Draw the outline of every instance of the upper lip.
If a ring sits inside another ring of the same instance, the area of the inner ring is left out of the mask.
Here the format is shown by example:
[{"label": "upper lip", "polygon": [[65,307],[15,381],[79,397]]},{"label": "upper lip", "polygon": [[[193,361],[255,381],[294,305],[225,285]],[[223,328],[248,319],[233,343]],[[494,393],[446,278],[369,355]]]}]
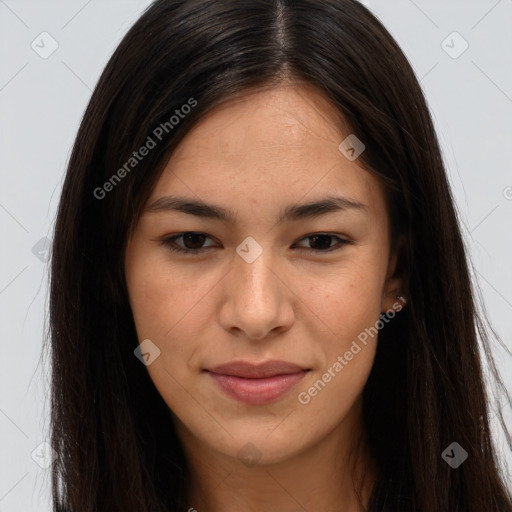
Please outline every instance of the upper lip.
[{"label": "upper lip", "polygon": [[235,361],[219,365],[212,368],[208,368],[207,371],[218,374],[226,375],[245,378],[263,378],[281,375],[296,373],[307,370],[295,364],[280,360],[271,360],[262,363],[256,364],[245,361]]}]

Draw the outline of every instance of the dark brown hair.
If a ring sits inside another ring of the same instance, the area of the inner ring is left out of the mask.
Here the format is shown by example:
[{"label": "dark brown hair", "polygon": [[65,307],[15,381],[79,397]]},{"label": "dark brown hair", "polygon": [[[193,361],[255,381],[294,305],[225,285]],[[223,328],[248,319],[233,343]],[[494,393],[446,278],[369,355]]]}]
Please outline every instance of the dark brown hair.
[{"label": "dark brown hair", "polygon": [[[364,392],[364,419],[371,450],[380,471],[367,510],[433,512],[512,512],[512,505],[490,436],[487,402],[479,350],[479,339],[497,383],[502,384],[490,355],[488,328],[477,309],[466,254],[438,142],[425,98],[409,63],[391,35],[369,11],[353,0],[158,0],[151,4],[122,40],[104,70],[84,114],[70,158],[56,220],[51,271],[49,340],[52,366],[51,413],[51,443],[57,455],[51,480],[55,512],[158,512],[183,510],[188,476],[187,465],[166,404],[154,386],[147,371],[133,353],[138,344],[124,278],[124,255],[127,239],[169,157],[185,134],[215,106],[245,92],[286,83],[304,83],[321,93],[366,147],[358,162],[382,181],[386,188],[394,240],[403,239],[399,264],[409,301],[405,309],[380,331],[376,359]],[[191,99],[197,103],[165,132],[165,138],[119,180],[112,178],[156,129]],[[468,460],[453,470],[440,455],[454,440],[468,452]],[[103,186],[106,194],[93,193]]]}]

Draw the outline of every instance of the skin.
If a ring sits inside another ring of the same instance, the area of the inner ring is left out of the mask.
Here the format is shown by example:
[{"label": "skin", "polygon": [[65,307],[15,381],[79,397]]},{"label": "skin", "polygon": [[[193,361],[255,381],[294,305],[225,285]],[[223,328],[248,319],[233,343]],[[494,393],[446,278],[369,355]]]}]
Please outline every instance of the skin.
[{"label": "skin", "polygon": [[[360,333],[377,323],[380,314],[396,306],[401,284],[396,267],[396,254],[391,254],[389,220],[382,184],[355,161],[348,160],[337,147],[351,131],[332,114],[333,109],[325,99],[307,86],[286,85],[232,99],[205,116],[176,148],[146,205],[166,195],[182,195],[229,208],[238,214],[235,225],[174,211],[144,211],[127,246],[125,262],[126,279],[139,341],[150,339],[161,352],[147,368],[153,382],[167,404],[191,467],[189,506],[201,512],[289,511],[361,511],[353,480],[361,483],[361,498],[365,505],[376,473],[374,463],[365,445],[362,421],[362,392],[374,360],[377,337],[369,338],[367,345],[306,405],[298,402],[298,394],[308,390],[349,348]],[[203,369],[235,360],[262,361],[280,359],[311,369],[296,387],[270,405],[246,405],[226,395]],[[276,224],[277,215],[285,205],[324,198],[336,194],[362,202],[367,210],[347,209],[315,218]],[[174,240],[181,247],[211,247],[198,255],[175,254],[161,240],[188,230],[208,235],[201,241]],[[254,238],[264,251],[250,264],[235,251],[248,235]],[[251,442],[259,463],[249,466],[238,453]],[[309,237],[317,232],[334,236],[318,245]],[[336,236],[354,241],[340,246]],[[339,248],[325,253],[327,246]]]}]

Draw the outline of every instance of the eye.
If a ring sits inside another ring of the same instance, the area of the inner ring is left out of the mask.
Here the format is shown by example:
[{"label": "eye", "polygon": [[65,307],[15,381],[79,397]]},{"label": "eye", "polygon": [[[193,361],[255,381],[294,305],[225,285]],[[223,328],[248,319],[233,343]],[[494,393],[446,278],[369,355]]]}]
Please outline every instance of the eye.
[{"label": "eye", "polygon": [[[342,246],[346,244],[350,244],[354,243],[351,240],[345,239],[335,235],[320,233],[316,233],[305,236],[302,240],[309,240],[314,247],[310,249],[305,248],[310,252],[330,252],[341,249]],[[335,245],[330,245],[330,241],[334,239],[338,240],[338,243]]]},{"label": "eye", "polygon": [[[204,238],[210,238],[206,234],[202,233],[190,232],[186,232],[168,237],[162,240],[162,244],[168,247],[171,251],[181,253],[195,253],[204,252],[204,250],[208,248],[200,247],[204,242]],[[185,245],[185,247],[180,246],[175,244],[175,240],[182,238]],[[193,247],[187,247],[187,245],[191,245]]]},{"label": "eye", "polygon": [[[204,252],[213,247],[212,246],[202,247],[205,239],[210,238],[207,234],[195,232],[184,232],[179,234],[167,237],[160,242],[173,252],[191,254],[196,254]],[[353,241],[334,235],[321,233],[314,233],[304,237],[300,240],[310,240],[315,247],[310,249],[304,248],[307,252],[320,253],[331,252],[335,250],[339,250],[344,245],[353,244]],[[177,245],[175,241],[182,238],[184,246]],[[337,244],[333,246],[329,242],[334,239],[338,240]]]}]

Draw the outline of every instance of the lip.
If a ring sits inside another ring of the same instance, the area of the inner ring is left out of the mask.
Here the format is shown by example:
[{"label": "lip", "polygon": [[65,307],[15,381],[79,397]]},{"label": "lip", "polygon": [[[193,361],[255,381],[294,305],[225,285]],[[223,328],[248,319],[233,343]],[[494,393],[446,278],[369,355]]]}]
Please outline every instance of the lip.
[{"label": "lip", "polygon": [[206,370],[220,388],[229,396],[241,402],[252,405],[260,405],[272,402],[283,396],[303,378],[309,370],[285,361],[273,360],[258,364],[242,361],[237,361],[217,366]]},{"label": "lip", "polygon": [[264,362],[255,364],[247,361],[235,361],[228,363],[219,365],[212,368],[208,368],[207,371],[218,374],[246,378],[263,378],[296,373],[307,370],[298,365],[281,360],[271,360]]}]

